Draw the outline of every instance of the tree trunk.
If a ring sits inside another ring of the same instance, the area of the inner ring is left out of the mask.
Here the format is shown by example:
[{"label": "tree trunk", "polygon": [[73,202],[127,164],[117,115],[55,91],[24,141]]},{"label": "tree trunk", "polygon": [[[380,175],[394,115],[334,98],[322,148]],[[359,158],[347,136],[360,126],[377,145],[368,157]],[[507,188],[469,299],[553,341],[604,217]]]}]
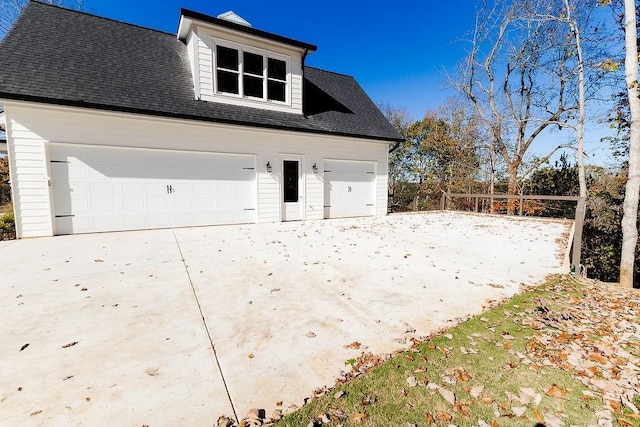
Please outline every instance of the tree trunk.
[{"label": "tree trunk", "polygon": [[[518,168],[511,165],[507,168],[509,177],[508,182],[508,194],[513,195],[517,194],[518,172]],[[507,199],[507,215],[515,215],[515,209],[516,203],[515,199]]]},{"label": "tree trunk", "polygon": [[634,266],[636,249],[638,237],[637,218],[640,189],[640,88],[638,84],[638,66],[635,0],[625,0],[625,75],[631,116],[628,176],[623,207],[622,230],[623,235],[620,268],[620,285],[624,287],[633,287]]},{"label": "tree trunk", "polygon": [[[574,38],[578,60],[578,69],[579,115],[576,133],[578,161],[579,195],[584,198],[581,221],[576,218],[576,227],[582,227],[586,213],[586,200],[587,192],[586,177],[584,159],[584,130],[586,105],[585,94],[585,79],[584,62],[582,48],[582,40],[577,20],[572,19],[571,6],[568,0],[564,0],[567,21]],[[581,247],[574,247],[574,249],[579,263],[580,251]],[[576,275],[581,272],[580,265],[575,265]],[[582,235],[582,229],[574,231],[578,237]],[[581,245],[581,240],[576,244]]]}]

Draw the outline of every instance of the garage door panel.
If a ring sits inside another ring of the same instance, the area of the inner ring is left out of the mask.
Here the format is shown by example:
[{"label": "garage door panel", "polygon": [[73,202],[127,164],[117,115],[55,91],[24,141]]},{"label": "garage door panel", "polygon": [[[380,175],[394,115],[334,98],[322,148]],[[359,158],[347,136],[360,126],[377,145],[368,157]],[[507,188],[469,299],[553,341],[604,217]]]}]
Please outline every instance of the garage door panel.
[{"label": "garage door panel", "polygon": [[375,216],[375,195],[376,179],[374,162],[342,161],[325,160],[325,218],[334,218],[364,216]]},{"label": "garage door panel", "polygon": [[51,144],[50,149],[52,188],[57,234],[182,226],[255,222],[256,188],[255,157],[248,155],[225,155],[213,153],[196,153],[81,146],[61,144]]}]

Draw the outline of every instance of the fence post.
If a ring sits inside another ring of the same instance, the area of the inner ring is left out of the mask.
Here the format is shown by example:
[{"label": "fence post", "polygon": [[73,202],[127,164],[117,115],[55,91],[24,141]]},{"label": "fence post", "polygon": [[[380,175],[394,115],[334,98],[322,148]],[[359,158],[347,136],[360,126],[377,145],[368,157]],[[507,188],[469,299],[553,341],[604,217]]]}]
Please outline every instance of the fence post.
[{"label": "fence post", "polygon": [[444,192],[442,192],[441,201],[441,210],[445,210],[446,200],[445,201],[446,193]]},{"label": "fence post", "polygon": [[585,198],[580,198],[577,204],[575,218],[575,226],[573,243],[572,264],[574,268],[577,276],[581,274],[580,270],[581,260],[581,247],[583,230],[585,213],[585,205],[586,203]]},{"label": "fence post", "polygon": [[479,198],[477,195],[475,198],[475,213],[478,213],[478,208]]}]

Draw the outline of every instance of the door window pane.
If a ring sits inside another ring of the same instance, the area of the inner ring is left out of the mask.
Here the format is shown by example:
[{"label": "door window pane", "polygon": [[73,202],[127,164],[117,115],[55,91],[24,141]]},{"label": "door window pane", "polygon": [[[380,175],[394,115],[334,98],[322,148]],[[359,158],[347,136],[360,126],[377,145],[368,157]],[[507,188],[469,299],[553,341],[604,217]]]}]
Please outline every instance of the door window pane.
[{"label": "door window pane", "polygon": [[299,174],[298,170],[299,166],[299,161],[289,161],[285,160],[283,163],[284,193],[284,202],[298,202],[299,197],[298,190]]}]

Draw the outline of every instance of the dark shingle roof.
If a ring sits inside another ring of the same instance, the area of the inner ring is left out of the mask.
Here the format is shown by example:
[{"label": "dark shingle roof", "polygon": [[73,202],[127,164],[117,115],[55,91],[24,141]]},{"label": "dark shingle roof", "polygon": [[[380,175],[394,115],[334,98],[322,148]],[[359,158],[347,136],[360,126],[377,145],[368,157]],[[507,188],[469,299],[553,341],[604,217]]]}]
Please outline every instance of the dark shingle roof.
[{"label": "dark shingle roof", "polygon": [[305,116],[196,100],[194,95],[192,79],[186,46],[174,35],[66,9],[31,1],[0,45],[0,57],[3,63],[0,69],[0,98],[32,101],[227,123],[319,133],[361,137],[393,141],[400,140],[399,136],[355,80],[351,77],[309,67],[305,68],[304,92]]}]

